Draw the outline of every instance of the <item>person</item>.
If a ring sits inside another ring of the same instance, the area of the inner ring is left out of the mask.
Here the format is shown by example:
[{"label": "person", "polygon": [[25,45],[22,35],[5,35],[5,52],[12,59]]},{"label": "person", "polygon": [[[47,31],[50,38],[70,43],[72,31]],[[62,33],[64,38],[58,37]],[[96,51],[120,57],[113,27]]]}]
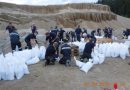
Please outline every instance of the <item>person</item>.
[{"label": "person", "polygon": [[59,63],[62,64],[66,65],[66,66],[70,65],[71,57],[71,49],[70,45],[67,44],[68,40],[66,39],[64,39],[64,43],[61,47],[61,51],[59,52],[64,56],[60,59]]},{"label": "person", "polygon": [[113,30],[113,29],[109,27],[108,30],[108,38],[112,38]]},{"label": "person", "polygon": [[55,37],[56,39],[56,34],[53,32],[48,32],[46,35],[46,42],[49,41],[49,44],[53,44],[54,42]]},{"label": "person", "polygon": [[33,33],[28,34],[25,38],[25,41],[27,45],[25,48],[28,49],[32,49],[32,42],[39,44],[38,43],[36,39],[36,35],[37,37],[38,32],[35,32]]},{"label": "person", "polygon": [[10,34],[12,32],[18,30],[14,27],[16,26],[13,26],[11,22],[10,22],[8,26],[6,27],[6,31],[10,32],[8,33]]},{"label": "person", "polygon": [[14,29],[9,35],[10,35],[10,39],[12,51],[13,53],[16,49],[16,47],[17,45],[20,52],[22,49],[21,47],[20,36]]},{"label": "person", "polygon": [[91,36],[95,36],[96,31],[94,29],[91,33]]},{"label": "person", "polygon": [[70,35],[69,32],[66,32],[66,38],[69,42],[70,39]]},{"label": "person", "polygon": [[76,36],[74,31],[71,31],[71,36],[72,42],[76,41]]},{"label": "person", "polygon": [[83,28],[83,33],[86,33],[87,35],[87,29]]},{"label": "person", "polygon": [[80,43],[81,40],[81,37],[82,31],[80,27],[80,26],[79,24],[75,31],[77,38],[77,39]]},{"label": "person", "polygon": [[52,30],[50,31],[56,34],[56,36],[59,31],[58,27],[56,25],[55,28]]},{"label": "person", "polygon": [[65,32],[61,27],[59,33],[60,31],[60,42],[62,40],[63,42],[64,36],[64,32]]},{"label": "person", "polygon": [[37,28],[35,24],[34,23],[31,27],[31,30],[33,34],[36,32],[37,32]]},{"label": "person", "polygon": [[56,48],[58,44],[59,43],[55,42],[53,44],[48,46],[46,50],[45,56],[46,62],[45,61],[45,66],[48,65],[54,65],[57,57],[58,57],[57,54]]},{"label": "person", "polygon": [[87,42],[84,49],[83,54],[80,58],[81,61],[84,62],[84,59],[87,58],[87,60],[91,59],[92,58],[91,55],[92,51],[94,48],[95,44],[94,44],[92,39],[89,39],[89,40],[88,44]]},{"label": "person", "polygon": [[101,36],[101,29],[99,27],[97,30],[97,36]]},{"label": "person", "polygon": [[97,40],[95,36],[90,35],[90,38],[95,45]]}]

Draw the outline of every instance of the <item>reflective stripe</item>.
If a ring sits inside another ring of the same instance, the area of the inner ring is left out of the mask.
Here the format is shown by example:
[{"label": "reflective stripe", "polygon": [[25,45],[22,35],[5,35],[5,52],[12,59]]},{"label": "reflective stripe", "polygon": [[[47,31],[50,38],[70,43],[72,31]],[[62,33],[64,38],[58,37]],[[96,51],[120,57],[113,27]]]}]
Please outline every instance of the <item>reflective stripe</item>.
[{"label": "reflective stripe", "polygon": [[61,49],[71,49],[71,47],[64,47]]},{"label": "reflective stripe", "polygon": [[15,35],[19,36],[19,34],[17,33],[10,33],[10,37],[11,35]]}]

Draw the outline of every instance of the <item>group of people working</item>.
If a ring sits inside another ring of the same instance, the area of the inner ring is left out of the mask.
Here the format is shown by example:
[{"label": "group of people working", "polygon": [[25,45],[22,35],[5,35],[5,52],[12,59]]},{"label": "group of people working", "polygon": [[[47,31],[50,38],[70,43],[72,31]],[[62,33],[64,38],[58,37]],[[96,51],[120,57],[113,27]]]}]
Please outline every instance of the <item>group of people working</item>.
[{"label": "group of people working", "polygon": [[[22,46],[20,41],[20,37],[19,33],[18,33],[16,28],[14,28],[16,27],[11,24],[13,23],[9,23],[9,24],[6,28],[6,30],[7,32],[8,30],[10,39],[12,51],[13,53],[16,49],[16,47],[17,45],[20,52],[22,50]],[[36,41],[37,44],[36,35],[38,34],[36,26],[33,24],[31,27],[32,33],[28,34],[25,38],[25,41],[27,45],[25,48],[28,49],[26,48],[31,49],[32,49],[31,41],[34,42],[32,41]]]},{"label": "group of people working", "polygon": [[[62,54],[62,58],[59,61],[60,64],[69,65],[70,65],[71,59],[71,47],[68,43],[68,42],[79,41],[80,43],[82,37],[83,38],[87,38],[88,40],[88,41],[85,46],[83,53],[84,54],[80,56],[80,60],[83,61],[84,61],[85,58],[89,59],[91,58],[91,54],[96,42],[95,34],[96,35],[101,36],[101,29],[94,30],[90,33],[92,34],[88,34],[87,29],[83,28],[82,30],[80,27],[80,25],[78,25],[78,27],[74,30],[76,31],[71,31],[67,32],[61,28],[59,29],[56,25],[55,28],[51,27],[51,30],[45,34],[46,36],[46,42],[48,42],[49,43],[46,50],[45,57],[46,60],[45,65],[54,65],[57,58],[61,56]],[[20,52],[22,49],[21,43],[20,40],[20,36],[17,31],[17,29],[11,24],[13,23],[9,23],[9,24],[6,28],[9,32],[9,33],[11,44],[12,51],[14,52],[16,48],[17,45]],[[37,28],[35,24],[34,23],[31,27],[32,32],[28,35],[25,38],[26,45],[25,49],[32,49],[32,42],[34,42],[38,44],[36,37],[38,33]],[[106,38],[111,38],[112,34],[112,28],[106,28],[103,30]]]}]

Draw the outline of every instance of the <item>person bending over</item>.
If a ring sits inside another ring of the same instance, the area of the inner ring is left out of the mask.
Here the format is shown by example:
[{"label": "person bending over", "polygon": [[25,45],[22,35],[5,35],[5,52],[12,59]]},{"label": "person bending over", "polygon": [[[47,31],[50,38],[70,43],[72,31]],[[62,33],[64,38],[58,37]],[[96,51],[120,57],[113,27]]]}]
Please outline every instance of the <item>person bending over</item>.
[{"label": "person bending over", "polygon": [[38,33],[37,32],[33,32],[35,33],[32,33],[25,37],[25,41],[27,45],[25,48],[26,49],[32,49],[32,45],[33,43],[37,43],[38,45],[37,39],[36,41],[36,37]]},{"label": "person bending over", "polygon": [[66,39],[64,39],[64,43],[61,47],[61,51],[59,52],[64,56],[60,59],[59,63],[62,64],[66,65],[66,66],[70,65],[71,57],[71,49],[70,45],[67,44],[68,40]]}]

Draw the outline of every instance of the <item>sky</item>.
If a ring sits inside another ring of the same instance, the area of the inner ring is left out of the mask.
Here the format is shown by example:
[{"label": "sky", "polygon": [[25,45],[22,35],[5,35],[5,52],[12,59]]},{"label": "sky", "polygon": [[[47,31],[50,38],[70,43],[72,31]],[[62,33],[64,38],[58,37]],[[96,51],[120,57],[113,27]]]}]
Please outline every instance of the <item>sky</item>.
[{"label": "sky", "polygon": [[48,5],[61,4],[74,3],[83,3],[84,2],[89,3],[93,3],[99,1],[97,0],[0,0],[0,2],[4,2],[17,4],[21,4],[34,5]]}]

